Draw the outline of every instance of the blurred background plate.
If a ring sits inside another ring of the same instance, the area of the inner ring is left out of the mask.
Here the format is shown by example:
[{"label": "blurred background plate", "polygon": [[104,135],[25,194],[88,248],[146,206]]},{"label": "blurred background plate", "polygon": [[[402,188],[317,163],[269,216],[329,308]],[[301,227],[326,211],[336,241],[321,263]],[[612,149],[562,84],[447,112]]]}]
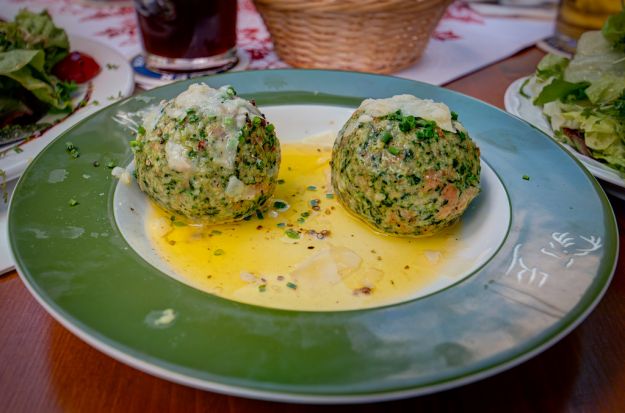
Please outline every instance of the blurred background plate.
[{"label": "blurred background plate", "polygon": [[[83,37],[69,34],[71,51],[80,51],[92,56],[101,67],[101,72],[89,82],[92,86],[91,96],[85,106],[79,109],[61,122],[43,133],[40,137],[34,139],[20,146],[21,151],[17,152],[12,150],[7,152],[4,156],[0,157],[0,170],[5,171],[7,180],[12,180],[18,178],[32,159],[49,143],[56,137],[77,122],[92,113],[118,100],[129,96],[134,89],[133,71],[126,59],[116,51],[98,42]],[[80,102],[87,92],[88,84],[79,85],[79,92],[75,101]]]},{"label": "blurred background plate", "polygon": [[[510,84],[505,93],[504,98],[504,104],[505,108],[508,112],[525,120],[552,137],[554,137],[553,130],[539,107],[535,106],[531,101],[520,94],[520,90],[527,77],[523,77]],[[609,184],[604,186],[608,192],[622,199],[625,199],[625,177],[618,171],[598,161],[580,153],[568,145],[558,142],[579,160],[594,176]]]}]

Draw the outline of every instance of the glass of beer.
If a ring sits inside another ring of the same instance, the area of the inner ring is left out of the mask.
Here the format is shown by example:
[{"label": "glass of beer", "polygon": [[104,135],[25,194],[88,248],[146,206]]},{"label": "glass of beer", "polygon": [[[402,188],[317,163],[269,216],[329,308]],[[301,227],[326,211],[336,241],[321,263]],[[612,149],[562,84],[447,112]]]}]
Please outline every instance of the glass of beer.
[{"label": "glass of beer", "polygon": [[576,40],[585,32],[591,30],[599,30],[609,16],[619,13],[622,8],[621,0],[560,0],[557,17],[555,39],[558,43],[558,47],[569,53],[575,52]]},{"label": "glass of beer", "polygon": [[236,43],[237,0],[134,0],[135,8],[142,39],[147,67],[158,72],[192,72],[213,73],[228,70],[237,64]]}]

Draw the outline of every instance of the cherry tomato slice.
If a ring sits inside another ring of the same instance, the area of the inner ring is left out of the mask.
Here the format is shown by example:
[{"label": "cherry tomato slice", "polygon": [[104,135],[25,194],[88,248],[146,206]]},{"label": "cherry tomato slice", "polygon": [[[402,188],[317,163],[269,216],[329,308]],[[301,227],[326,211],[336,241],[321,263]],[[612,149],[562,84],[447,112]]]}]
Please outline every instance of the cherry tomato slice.
[{"label": "cherry tomato slice", "polygon": [[97,62],[90,55],[77,51],[73,51],[53,67],[53,74],[63,81],[73,81],[77,83],[84,83],[93,78],[100,73],[101,68]]}]

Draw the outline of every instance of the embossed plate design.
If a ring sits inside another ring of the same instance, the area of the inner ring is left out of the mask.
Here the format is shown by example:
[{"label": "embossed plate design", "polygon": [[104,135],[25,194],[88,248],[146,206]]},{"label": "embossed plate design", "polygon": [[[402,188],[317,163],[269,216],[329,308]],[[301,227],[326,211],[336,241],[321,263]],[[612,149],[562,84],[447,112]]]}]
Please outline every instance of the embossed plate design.
[{"label": "embossed plate design", "polygon": [[[105,166],[110,161],[126,166],[133,158],[127,142],[133,138],[126,127],[112,120],[121,111],[136,111],[159,99],[173,97],[197,79],[159,88],[108,107],[77,124],[45,149],[29,166],[15,190],[9,216],[10,242],[20,275],[37,300],[67,328],[98,349],[134,367],[166,379],[209,390],[255,398],[316,403],[342,403],[392,399],[428,393],[468,383],[515,366],[551,346],[578,325],[593,309],[609,284],[616,263],[618,244],[616,223],[609,202],[594,178],[567,152],[542,132],[498,109],[456,92],[408,80],[375,75],[328,71],[276,70],[225,74],[202,79],[213,86],[232,84],[242,96],[255,99],[261,107],[297,111],[298,104],[344,108],[357,106],[362,99],[407,93],[444,102],[456,112],[481,149],[482,159],[495,171],[507,194],[511,218],[502,244],[476,271],[450,287],[419,299],[381,308],[339,312],[306,312],[274,310],[228,301],[194,289],[167,276],[139,256],[125,239],[115,221],[113,198],[117,183]],[[64,152],[68,140],[80,148],[81,156],[75,160]]]}]

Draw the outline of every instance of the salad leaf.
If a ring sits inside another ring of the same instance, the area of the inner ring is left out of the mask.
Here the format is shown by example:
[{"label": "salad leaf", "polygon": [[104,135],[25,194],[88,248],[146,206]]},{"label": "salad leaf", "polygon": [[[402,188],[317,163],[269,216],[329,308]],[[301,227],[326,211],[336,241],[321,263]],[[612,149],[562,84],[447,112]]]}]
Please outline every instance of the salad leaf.
[{"label": "salad leaf", "polygon": [[625,90],[625,78],[612,73],[606,73],[590,84],[590,85],[585,91],[590,101],[595,104],[609,103],[618,99]]},{"label": "salad leaf", "polygon": [[45,72],[45,56],[43,50],[21,50],[19,49],[0,53],[0,74],[14,80],[40,100],[59,110],[71,109],[71,101],[60,93],[64,90],[58,86],[60,82],[59,80]]},{"label": "salad leaf", "polygon": [[584,33],[578,41],[576,53],[571,60],[549,55],[540,62],[534,75],[529,80],[526,87],[535,105],[540,106],[557,139],[625,174],[625,48],[618,45],[625,46],[625,11],[609,20],[603,31],[593,31]]},{"label": "salad leaf", "polygon": [[625,52],[625,9],[618,14],[608,17],[602,29],[602,33],[605,38],[612,46],[616,50],[620,51]]},{"label": "salad leaf", "polygon": [[40,13],[33,13],[27,10],[21,10],[16,16],[14,22],[4,22],[0,23],[0,52],[17,49],[38,50],[43,50],[45,54],[45,71],[49,73],[53,66],[65,57],[69,52],[69,41],[67,35],[64,30],[55,26],[49,14],[45,10]]},{"label": "salad leaf", "polygon": [[551,54],[547,54],[540,61],[537,66],[536,76],[542,80],[546,80],[552,77],[557,77],[561,78],[563,75],[565,70],[569,63],[569,59]]},{"label": "salad leaf", "polygon": [[[68,111],[72,109],[71,94],[72,86],[60,80],[51,73],[52,67],[69,54],[69,43],[66,32],[55,26],[48,12],[34,13],[22,9],[12,22],[0,22],[0,96],[12,99],[13,103],[4,105],[0,115],[0,125],[6,126],[15,122],[20,123],[36,121],[45,111]],[[15,101],[22,102],[19,106]]]},{"label": "salad leaf", "polygon": [[568,82],[562,79],[554,78],[551,83],[544,87],[538,96],[533,102],[536,105],[542,105],[557,100],[567,102],[586,99],[587,97],[585,91],[591,84],[588,82],[584,82],[574,83]]}]

